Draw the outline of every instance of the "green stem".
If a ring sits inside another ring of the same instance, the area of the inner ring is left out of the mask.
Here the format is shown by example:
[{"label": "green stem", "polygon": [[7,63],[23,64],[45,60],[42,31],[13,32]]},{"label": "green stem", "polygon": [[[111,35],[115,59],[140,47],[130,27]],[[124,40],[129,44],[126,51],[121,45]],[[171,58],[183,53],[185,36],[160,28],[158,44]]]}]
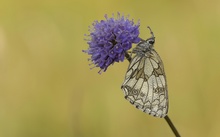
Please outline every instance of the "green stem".
[{"label": "green stem", "polygon": [[180,137],[180,135],[177,130],[168,116],[168,115],[164,117],[164,118],[172,130],[176,137]]}]

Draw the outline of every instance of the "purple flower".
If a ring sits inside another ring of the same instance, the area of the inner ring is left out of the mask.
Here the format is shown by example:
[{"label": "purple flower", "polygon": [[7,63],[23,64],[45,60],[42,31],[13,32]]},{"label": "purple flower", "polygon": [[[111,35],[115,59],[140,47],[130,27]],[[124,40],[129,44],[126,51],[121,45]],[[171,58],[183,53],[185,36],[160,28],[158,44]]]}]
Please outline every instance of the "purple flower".
[{"label": "purple flower", "polygon": [[139,23],[135,24],[134,24],[133,20],[129,20],[128,17],[120,16],[119,12],[117,18],[111,17],[113,18],[108,18],[106,14],[105,17],[106,20],[101,20],[100,22],[96,21],[91,25],[93,25],[90,29],[90,34],[86,36],[90,39],[87,39],[87,43],[89,44],[89,49],[85,50],[82,51],[90,55],[91,55],[91,59],[90,59],[95,66],[93,67],[100,67],[101,70],[98,72],[101,73],[101,71],[106,71],[109,65],[114,64],[112,63],[122,61],[124,60],[125,52],[131,48],[132,47],[132,43],[137,43],[140,41],[139,34]]}]

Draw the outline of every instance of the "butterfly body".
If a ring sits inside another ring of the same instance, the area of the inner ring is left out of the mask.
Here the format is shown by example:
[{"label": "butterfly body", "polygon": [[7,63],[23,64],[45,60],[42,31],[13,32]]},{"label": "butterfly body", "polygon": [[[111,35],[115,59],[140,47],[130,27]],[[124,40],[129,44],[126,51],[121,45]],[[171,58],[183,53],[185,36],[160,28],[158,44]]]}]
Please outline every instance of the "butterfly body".
[{"label": "butterfly body", "polygon": [[168,109],[168,95],[166,78],[162,60],[161,59],[157,52],[153,49],[153,47],[155,40],[155,36],[154,38],[153,33],[151,30],[152,37],[146,40],[147,41],[143,40],[133,49],[132,53],[135,53],[135,55],[132,59],[128,68],[125,78],[124,82],[121,87],[124,93],[126,99],[137,108],[141,110],[146,113],[147,113],[156,117],[164,117],[167,115]]}]

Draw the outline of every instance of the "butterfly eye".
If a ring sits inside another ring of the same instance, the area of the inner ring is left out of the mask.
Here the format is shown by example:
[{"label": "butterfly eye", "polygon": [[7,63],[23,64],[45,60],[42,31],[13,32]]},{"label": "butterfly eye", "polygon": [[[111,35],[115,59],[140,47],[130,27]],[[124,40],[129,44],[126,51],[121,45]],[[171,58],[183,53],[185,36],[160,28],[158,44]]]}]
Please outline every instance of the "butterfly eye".
[{"label": "butterfly eye", "polygon": [[148,41],[150,45],[151,43],[151,45],[154,44],[155,41],[153,40],[150,40]]}]

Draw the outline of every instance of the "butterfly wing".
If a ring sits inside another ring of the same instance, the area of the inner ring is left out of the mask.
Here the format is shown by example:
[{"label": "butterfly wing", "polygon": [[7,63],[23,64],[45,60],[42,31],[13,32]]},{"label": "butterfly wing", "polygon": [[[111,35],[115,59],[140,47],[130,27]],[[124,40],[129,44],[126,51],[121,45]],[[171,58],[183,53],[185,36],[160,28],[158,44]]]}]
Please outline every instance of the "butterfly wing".
[{"label": "butterfly wing", "polygon": [[125,80],[121,87],[125,95],[125,98],[132,104],[136,106],[136,107],[144,112],[157,117],[165,117],[168,111],[168,95],[166,78],[162,61],[156,51],[152,49],[152,50],[145,53],[145,55],[141,56],[137,55],[132,59],[128,68],[125,78]]}]

